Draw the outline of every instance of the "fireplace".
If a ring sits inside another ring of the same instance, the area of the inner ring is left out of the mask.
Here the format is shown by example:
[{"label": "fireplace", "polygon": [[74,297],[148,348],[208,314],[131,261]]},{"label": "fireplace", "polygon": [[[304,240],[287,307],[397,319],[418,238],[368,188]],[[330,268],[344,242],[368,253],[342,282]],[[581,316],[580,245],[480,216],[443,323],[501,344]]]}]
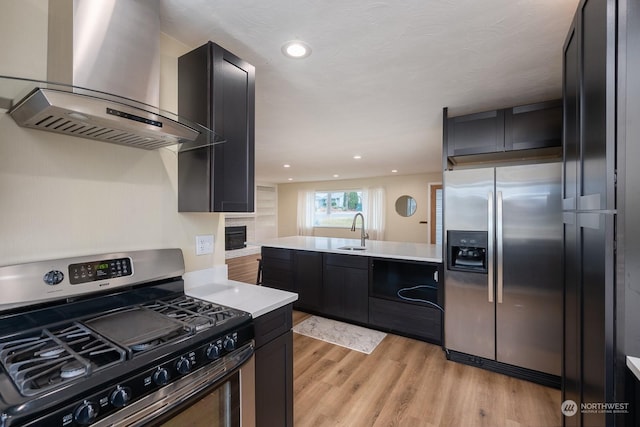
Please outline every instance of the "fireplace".
[{"label": "fireplace", "polygon": [[247,231],[246,233],[247,227],[245,226],[229,226],[225,228],[225,250],[231,250],[240,249],[246,247],[245,241],[246,243]]}]

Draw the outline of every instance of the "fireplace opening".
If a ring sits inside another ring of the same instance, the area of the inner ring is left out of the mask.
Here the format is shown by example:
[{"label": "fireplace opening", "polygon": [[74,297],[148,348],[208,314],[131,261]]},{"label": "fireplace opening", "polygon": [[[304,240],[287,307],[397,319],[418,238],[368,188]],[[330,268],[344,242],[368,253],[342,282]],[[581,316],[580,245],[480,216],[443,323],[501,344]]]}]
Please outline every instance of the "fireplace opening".
[{"label": "fireplace opening", "polygon": [[246,247],[246,226],[231,226],[229,227],[225,227],[225,250],[231,250],[240,249]]}]

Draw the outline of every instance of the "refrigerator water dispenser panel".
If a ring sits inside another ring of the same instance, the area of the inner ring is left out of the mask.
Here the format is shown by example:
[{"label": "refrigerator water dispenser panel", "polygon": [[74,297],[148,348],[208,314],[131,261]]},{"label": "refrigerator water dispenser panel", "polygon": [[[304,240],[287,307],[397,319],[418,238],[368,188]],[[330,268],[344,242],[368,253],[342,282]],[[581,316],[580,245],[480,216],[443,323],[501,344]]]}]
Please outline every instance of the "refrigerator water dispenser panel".
[{"label": "refrigerator water dispenser panel", "polygon": [[488,269],[487,256],[487,247],[488,239],[486,231],[465,231],[447,230],[447,251],[448,269],[453,270],[483,273],[487,273]]}]

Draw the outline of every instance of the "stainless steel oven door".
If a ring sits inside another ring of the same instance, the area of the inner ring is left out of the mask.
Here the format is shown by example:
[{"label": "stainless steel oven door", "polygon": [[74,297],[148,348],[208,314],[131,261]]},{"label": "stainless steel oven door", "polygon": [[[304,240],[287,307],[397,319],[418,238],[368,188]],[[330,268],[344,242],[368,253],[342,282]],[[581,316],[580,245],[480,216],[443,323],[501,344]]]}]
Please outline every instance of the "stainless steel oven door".
[{"label": "stainless steel oven door", "polygon": [[245,346],[226,356],[222,359],[194,372],[123,408],[116,413],[91,425],[121,427],[150,426],[175,427],[179,426],[228,427],[255,427],[255,364],[253,355],[254,349],[253,344]]}]

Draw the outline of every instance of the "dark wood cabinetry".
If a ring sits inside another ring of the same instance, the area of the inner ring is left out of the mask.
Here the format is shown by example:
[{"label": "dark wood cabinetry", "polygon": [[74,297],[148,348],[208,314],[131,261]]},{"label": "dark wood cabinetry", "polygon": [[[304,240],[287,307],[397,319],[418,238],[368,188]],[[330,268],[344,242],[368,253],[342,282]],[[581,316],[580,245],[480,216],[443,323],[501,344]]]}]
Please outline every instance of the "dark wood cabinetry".
[{"label": "dark wood cabinetry", "polygon": [[293,349],[292,316],[292,306],[288,305],[256,318],[254,322],[256,341],[255,362],[256,426],[270,427],[274,426],[293,427]]},{"label": "dark wood cabinetry", "polygon": [[325,254],[324,259],[323,297],[323,312],[341,319],[363,323],[368,323],[369,264],[369,257],[333,254]]},{"label": "dark wood cabinetry", "polygon": [[293,278],[295,286],[295,290],[298,294],[298,300],[294,304],[297,309],[313,311],[321,311],[323,306],[323,258],[322,253],[307,251],[295,251],[293,265],[294,269]]},{"label": "dark wood cabinetry", "polygon": [[[624,377],[624,368],[616,367],[616,346],[624,349],[624,340],[617,342],[616,325],[624,325],[624,303],[618,306],[616,315],[616,291],[616,273],[616,166],[616,146],[620,147],[615,135],[616,115],[616,81],[615,68],[618,9],[614,0],[582,0],[564,45],[563,88],[564,92],[563,203],[565,277],[563,379],[563,400],[570,399],[579,404],[597,402],[624,402],[624,386],[615,382]],[[579,411],[575,416],[565,417],[565,426],[623,425],[617,418],[621,416],[607,411]]]},{"label": "dark wood cabinetry", "polygon": [[[454,117],[448,117],[448,109],[444,108],[444,167],[448,170],[448,162],[455,163],[478,161],[503,160],[530,155],[535,156],[548,156],[555,152],[559,158],[559,149],[562,143],[562,100],[554,100],[545,102]],[[557,151],[548,151],[555,147]],[[522,150],[532,150],[527,152]]]},{"label": "dark wood cabinetry", "polygon": [[[438,282],[443,273],[441,263],[437,263],[380,258],[374,258],[366,256],[316,252],[269,247],[262,247],[263,285],[298,293],[299,299],[294,304],[294,308],[337,319],[361,324],[438,344],[442,343],[443,301],[443,289]],[[420,289],[411,289],[417,285]]]},{"label": "dark wood cabinetry", "polygon": [[289,249],[265,247],[261,248],[262,264],[262,285],[291,292],[297,292],[294,286],[293,261],[294,250]]},{"label": "dark wood cabinetry", "polygon": [[[254,208],[254,151],[255,103],[255,68],[211,41],[204,45],[178,58],[178,107],[180,115],[210,128],[224,139],[224,143],[192,149],[185,145],[178,155],[178,207],[180,212],[252,212]],[[195,141],[199,147],[204,141]]]},{"label": "dark wood cabinetry", "polygon": [[442,344],[443,314],[444,296],[443,287],[439,285],[439,278],[444,276],[442,264],[382,259],[372,259],[371,284],[369,303],[369,323],[376,327],[438,344]]},{"label": "dark wood cabinetry", "polygon": [[493,153],[503,151],[504,147],[504,111],[500,110],[495,110],[456,117],[448,118],[447,128],[448,132],[446,143],[448,156],[455,156],[475,154]]}]

